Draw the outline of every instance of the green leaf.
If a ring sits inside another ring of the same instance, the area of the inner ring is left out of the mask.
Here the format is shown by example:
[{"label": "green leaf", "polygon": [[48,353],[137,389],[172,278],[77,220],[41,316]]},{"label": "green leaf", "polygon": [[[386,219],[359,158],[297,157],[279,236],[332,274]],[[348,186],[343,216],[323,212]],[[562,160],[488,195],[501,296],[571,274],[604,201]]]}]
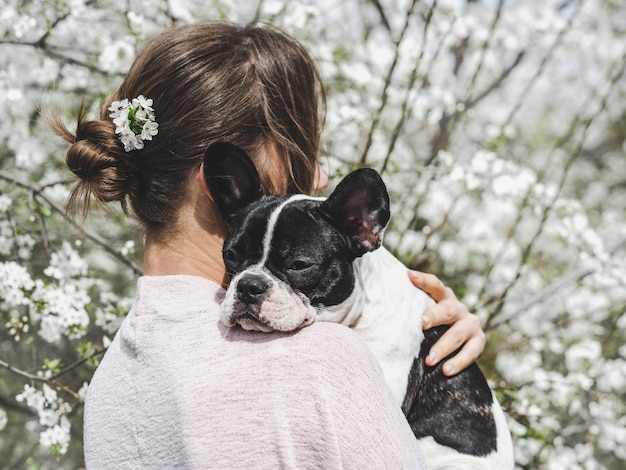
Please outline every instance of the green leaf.
[{"label": "green leaf", "polygon": [[44,359],[44,367],[49,370],[55,373],[60,371],[60,367],[59,367],[61,363],[60,359],[46,359],[48,358]]}]

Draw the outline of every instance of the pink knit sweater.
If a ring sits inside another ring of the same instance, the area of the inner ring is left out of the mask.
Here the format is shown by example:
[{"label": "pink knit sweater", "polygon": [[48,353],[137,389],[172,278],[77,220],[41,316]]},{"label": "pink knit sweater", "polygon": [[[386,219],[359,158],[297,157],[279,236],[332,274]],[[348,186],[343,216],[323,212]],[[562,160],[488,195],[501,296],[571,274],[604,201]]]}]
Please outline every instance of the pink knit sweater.
[{"label": "pink knit sweater", "polygon": [[85,407],[84,444],[87,469],[340,469],[408,469],[425,468],[416,440],[385,384],[380,368],[362,340],[351,330],[339,325],[321,322],[291,334],[246,332],[238,328],[226,328],[218,320],[219,303],[224,293],[221,287],[204,278],[189,276],[140,277],[135,303],[98,368],[89,387]]}]

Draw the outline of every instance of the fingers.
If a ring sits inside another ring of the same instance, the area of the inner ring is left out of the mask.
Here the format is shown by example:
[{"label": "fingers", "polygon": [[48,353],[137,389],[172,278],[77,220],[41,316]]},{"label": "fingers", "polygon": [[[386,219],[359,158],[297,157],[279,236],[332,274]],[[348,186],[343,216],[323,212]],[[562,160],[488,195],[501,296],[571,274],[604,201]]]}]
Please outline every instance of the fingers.
[{"label": "fingers", "polygon": [[485,334],[482,329],[478,317],[468,312],[467,316],[453,324],[432,347],[426,360],[427,365],[432,366],[436,364],[442,359],[454,353],[458,348],[462,346],[459,352],[444,363],[443,368],[444,374],[449,376],[458,373],[467,367],[478,358],[484,349],[486,341]]},{"label": "fingers", "polygon": [[426,360],[427,365],[432,366],[461,348],[456,354],[444,363],[443,370],[445,375],[453,375],[463,370],[478,358],[484,349],[487,340],[477,316],[471,313],[463,303],[459,301],[453,291],[444,285],[442,281],[435,275],[414,271],[409,271],[409,276],[414,285],[429,294],[437,303],[425,311],[423,317],[423,329],[427,330],[432,327],[440,325],[452,325],[432,347]]},{"label": "fingers", "polygon": [[409,271],[409,276],[414,285],[423,290],[433,298],[437,304],[427,309],[423,316],[423,329],[427,329],[439,325],[450,325],[461,319],[466,315],[470,314],[466,306],[459,301],[453,291],[448,287],[435,275],[416,271]]},{"label": "fingers", "polygon": [[432,274],[409,270],[409,277],[415,286],[421,289],[431,296],[437,303],[443,300],[451,293],[446,291],[449,290],[438,277]]},{"label": "fingers", "polygon": [[428,329],[434,326],[443,325],[451,325],[464,318],[465,315],[471,315],[466,306],[460,302],[449,288],[444,288],[449,291],[448,297],[438,301],[439,302],[425,311],[422,319],[423,325],[423,329]]}]

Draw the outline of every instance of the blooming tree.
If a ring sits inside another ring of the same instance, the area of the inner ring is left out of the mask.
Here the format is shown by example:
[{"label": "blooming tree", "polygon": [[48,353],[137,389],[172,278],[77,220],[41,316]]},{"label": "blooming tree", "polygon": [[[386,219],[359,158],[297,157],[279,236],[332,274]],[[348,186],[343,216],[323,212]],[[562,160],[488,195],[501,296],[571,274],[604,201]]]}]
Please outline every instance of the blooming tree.
[{"label": "blooming tree", "polygon": [[73,112],[82,101],[93,114],[118,83],[144,40],[171,24],[213,19],[272,22],[304,41],[316,59],[329,90],[322,165],[336,178],[364,164],[380,170],[390,189],[393,217],[385,244],[409,266],[437,273],[481,319],[489,340],[480,361],[508,414],[519,468],[618,469],[626,462],[626,84],[626,10],[615,0],[473,0],[266,1],[222,0],[71,0],[60,2],[6,0],[0,15],[0,213],[0,460],[10,468],[75,468],[82,465],[82,403],[89,380],[132,301],[136,276],[141,273],[142,241],[138,227],[113,207],[82,220],[64,212],[71,174],[63,166],[64,145],[42,124],[41,106]]}]

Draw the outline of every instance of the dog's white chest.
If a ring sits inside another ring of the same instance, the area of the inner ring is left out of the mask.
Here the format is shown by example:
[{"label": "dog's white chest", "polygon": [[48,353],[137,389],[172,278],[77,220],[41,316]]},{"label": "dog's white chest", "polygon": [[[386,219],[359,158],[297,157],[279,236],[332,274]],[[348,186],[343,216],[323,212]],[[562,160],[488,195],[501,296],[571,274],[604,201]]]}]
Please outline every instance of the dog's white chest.
[{"label": "dog's white chest", "polygon": [[408,277],[407,268],[383,247],[369,253],[355,261],[355,289],[349,299],[337,306],[323,311],[317,316],[317,321],[334,321],[351,327],[362,336],[379,362],[387,381],[398,404],[402,403],[406,390],[409,372],[414,360],[419,353],[421,343],[424,337],[422,329],[422,316],[426,308],[434,303],[430,297],[422,291],[414,287]]}]

